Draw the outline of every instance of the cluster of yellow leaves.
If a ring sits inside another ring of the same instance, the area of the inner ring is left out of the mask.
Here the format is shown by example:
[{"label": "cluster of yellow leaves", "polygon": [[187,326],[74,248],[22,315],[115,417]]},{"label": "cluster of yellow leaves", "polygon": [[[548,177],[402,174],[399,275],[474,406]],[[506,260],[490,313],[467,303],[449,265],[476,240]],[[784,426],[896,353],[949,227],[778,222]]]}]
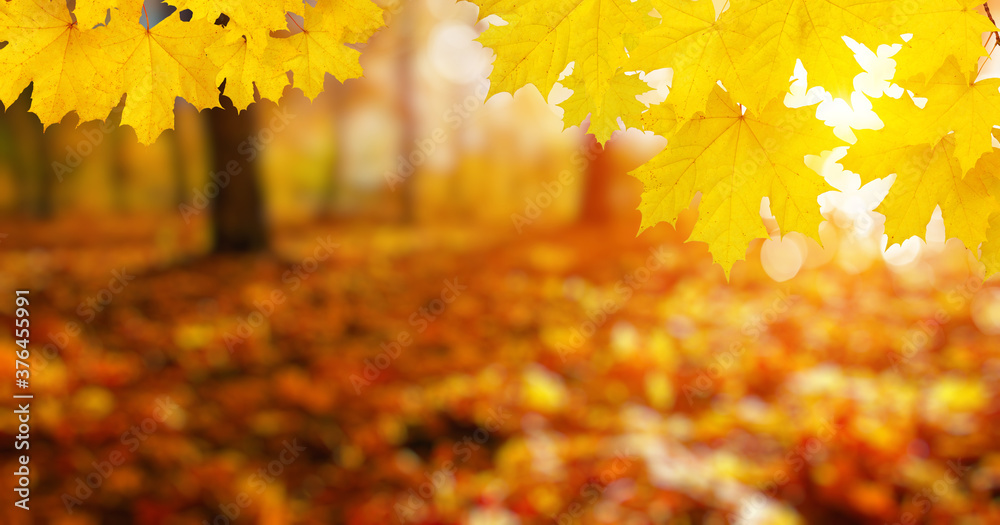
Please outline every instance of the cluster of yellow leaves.
[{"label": "cluster of yellow leaves", "polygon": [[[887,214],[886,231],[892,243],[923,232],[936,206],[940,206],[949,236],[960,238],[973,251],[981,247],[989,274],[1000,271],[1000,228],[988,229],[988,223],[1000,224],[1000,207],[989,190],[997,187],[995,168],[1000,161],[992,145],[991,129],[1000,122],[1000,81],[979,79],[980,63],[988,51],[983,41],[996,30],[980,0],[734,0],[714,2],[707,0],[476,0],[483,18],[494,14],[505,23],[492,25],[479,39],[497,54],[491,78],[493,92],[513,91],[530,82],[546,94],[557,81],[574,92],[563,104],[566,125],[576,125],[590,116],[589,130],[602,142],[623,125],[653,132],[668,139],[665,150],[633,174],[646,185],[641,202],[642,230],[662,221],[673,222],[700,191],[700,216],[691,238],[707,242],[714,258],[727,271],[744,256],[750,240],[766,236],[759,209],[765,196],[783,232],[798,231],[818,241],[818,195],[831,190],[820,174],[808,169],[802,157],[846,145],[815,118],[815,107],[789,108],[784,105],[797,59],[806,68],[810,86],[821,86],[835,97],[850,99],[855,77],[863,71],[844,37],[869,46],[900,44],[894,81],[911,93],[896,99],[883,95],[873,104],[885,127],[861,132],[842,163],[866,179],[898,174],[889,196],[878,211]],[[636,98],[654,89],[642,80],[645,74],[665,67],[673,71],[670,92],[663,104],[648,106]],[[912,97],[928,99],[919,107]]]},{"label": "cluster of yellow leaves", "polygon": [[[72,11],[65,0],[11,0],[0,3],[0,42],[7,42],[0,52],[0,66],[5,70],[0,82],[0,101],[9,106],[29,84],[33,84],[31,109],[46,126],[60,121],[68,113],[75,110],[82,121],[106,118],[126,94],[121,123],[134,128],[141,143],[151,143],[165,130],[173,126],[174,101],[179,96],[200,110],[220,106],[219,88],[225,80],[225,93],[241,111],[254,101],[254,87],[262,98],[277,100],[290,81],[288,72],[307,97],[314,98],[323,90],[323,79],[328,72],[340,81],[361,76],[358,51],[346,45],[365,41],[384,24],[381,9],[369,0],[319,0],[316,5],[290,0],[181,0],[169,3],[178,9],[154,25],[147,23],[142,0],[77,0]],[[180,12],[188,10],[193,14],[188,22],[181,20]],[[230,19],[224,26],[215,23],[223,13]]]}]

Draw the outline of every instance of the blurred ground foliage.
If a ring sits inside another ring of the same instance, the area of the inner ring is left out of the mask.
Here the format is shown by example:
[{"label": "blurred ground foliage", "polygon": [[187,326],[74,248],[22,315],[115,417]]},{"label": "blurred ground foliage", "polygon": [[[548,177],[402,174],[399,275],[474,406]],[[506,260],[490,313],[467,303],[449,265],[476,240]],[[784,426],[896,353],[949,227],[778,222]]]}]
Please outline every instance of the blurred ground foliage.
[{"label": "blurred ground foliage", "polygon": [[[996,286],[971,279],[973,260],[960,246],[947,246],[914,268],[890,268],[878,260],[853,275],[834,263],[820,264],[779,285],[755,263],[738,266],[728,285],[702,245],[680,243],[683,236],[661,226],[635,239],[633,225],[530,229],[520,236],[494,237],[475,229],[321,224],[277,231],[273,255],[181,257],[202,242],[173,218],[81,223],[67,220],[23,226],[35,241],[31,247],[4,240],[2,285],[32,288],[33,369],[32,464],[36,476],[31,503],[39,524],[198,524],[212,520],[243,491],[252,501],[235,522],[273,524],[452,523],[999,523],[1000,509],[993,499],[1000,482],[1000,444],[991,423],[1000,407],[998,341],[978,330],[970,313]],[[126,460],[70,515],[62,498],[116,450]],[[89,324],[78,312],[79,304],[107,286],[113,268],[137,275]],[[403,331],[413,340],[357,394],[350,379]],[[150,416],[163,395],[179,406],[132,453],[121,434]],[[226,338],[278,289],[288,298],[230,352]],[[445,280],[456,279],[467,288],[422,330],[410,318],[441,295]],[[250,477],[276,459],[291,439],[307,449],[259,492]],[[328,235],[339,247],[295,288],[284,276],[307,259]],[[85,327],[50,359],[39,348],[70,321]],[[13,442],[12,418],[2,418],[1,441]],[[23,523],[9,503],[2,511],[4,523]],[[664,266],[645,272],[653,252],[662,254]],[[12,454],[5,454],[3,469],[15,469]]]}]

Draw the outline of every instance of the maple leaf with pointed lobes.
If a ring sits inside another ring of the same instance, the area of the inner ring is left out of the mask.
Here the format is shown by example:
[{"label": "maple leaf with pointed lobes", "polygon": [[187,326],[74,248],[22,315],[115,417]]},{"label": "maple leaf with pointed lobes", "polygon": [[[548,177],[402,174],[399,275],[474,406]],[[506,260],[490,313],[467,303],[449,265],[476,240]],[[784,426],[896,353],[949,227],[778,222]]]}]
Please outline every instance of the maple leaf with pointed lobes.
[{"label": "maple leaf with pointed lobes", "polygon": [[520,2],[517,0],[475,0],[474,3],[479,7],[478,20],[481,20],[491,15],[497,15],[501,17],[513,11]]},{"label": "maple leaf with pointed lobes", "polygon": [[885,96],[872,101],[873,109],[883,122],[883,127],[876,130],[853,130],[858,140],[848,150],[844,158],[839,161],[843,167],[860,175],[863,184],[878,178],[883,178],[912,162],[910,156],[913,152],[912,146],[919,145],[921,141],[903,139],[912,129],[923,125],[923,116],[909,95],[905,94],[898,99]]},{"label": "maple leaf with pointed lobes", "polygon": [[[32,31],[44,26],[43,19],[47,20],[50,26],[58,23],[59,13],[58,6],[47,6],[47,3],[39,5],[39,9],[24,9],[24,4],[13,4],[3,1],[0,5],[0,42],[6,43],[0,50],[0,59],[5,67],[4,75],[0,76],[0,86],[5,94],[12,92],[16,96],[31,82],[20,75],[20,71],[32,44],[31,39]],[[50,7],[50,11],[44,8]]]},{"label": "maple leaf with pointed lobes", "polygon": [[[719,18],[729,18],[738,30],[726,33],[726,37],[740,33],[751,36],[751,43],[741,46],[742,39],[730,47],[738,52],[733,61],[735,73],[752,92],[746,93],[731,89],[734,98],[754,110],[772,99],[785,96],[797,58],[801,60],[808,73],[810,86],[821,86],[836,97],[848,98],[853,90],[853,77],[862,71],[843,37],[848,36],[856,41],[872,45],[898,40],[898,35],[886,33],[876,20],[885,16],[898,3],[892,0],[752,0],[737,2]],[[722,78],[722,83],[728,87],[727,78]]]},{"label": "maple leaf with pointed lobes", "polygon": [[254,102],[254,86],[262,99],[279,100],[285,87],[289,84],[286,65],[298,53],[287,39],[268,37],[268,42],[262,53],[258,55],[250,46],[246,38],[240,37],[231,42],[221,39],[206,49],[207,54],[219,69],[216,80],[220,84],[226,80],[224,94],[230,98],[237,109],[242,111]]},{"label": "maple leaf with pointed lobes", "polygon": [[651,131],[660,136],[669,139],[673,134],[677,127],[682,124],[683,119],[678,114],[673,105],[668,102],[653,105],[639,117],[644,130]]},{"label": "maple leaf with pointed lobes", "polygon": [[698,218],[690,240],[706,242],[715,261],[722,266],[727,276],[733,264],[743,258],[751,240],[768,236],[759,212],[762,198],[769,197],[772,213],[784,231],[798,231],[819,241],[818,228],[822,220],[817,201],[819,195],[831,189],[820,175],[805,166],[805,155],[839,146],[832,130],[816,119],[812,108],[788,109],[776,100],[758,116],[748,111],[744,113],[725,91],[716,86],[711,95],[705,112],[694,117],[673,134],[666,148],[651,161],[633,172],[645,185],[639,209],[642,213],[642,229],[663,221],[674,223],[679,212],[687,207],[698,190],[702,192]]},{"label": "maple leaf with pointed lobes", "polygon": [[990,216],[988,225],[987,238],[981,247],[981,260],[985,266],[987,278],[1000,272],[1000,211],[995,210]]},{"label": "maple leaf with pointed lobes", "polygon": [[[944,63],[948,57],[953,57],[963,66],[973,67],[979,57],[988,55],[982,43],[982,35],[997,29],[987,16],[978,12],[983,4],[982,0],[923,0],[919,2],[903,2],[895,5],[891,11],[875,21],[893,32],[913,34],[911,39],[902,43],[903,49],[896,54],[896,76],[905,88],[919,87],[919,81],[931,77]],[[912,86],[906,81],[911,79],[920,79]]]},{"label": "maple leaf with pointed lobes", "polygon": [[[900,41],[903,33],[914,35],[898,55],[900,84],[928,100],[923,110],[908,96],[900,100],[882,96],[873,107],[885,124],[880,131],[860,130],[843,163],[867,181],[905,169],[924,169],[918,179],[900,173],[896,200],[885,208],[899,207],[905,215],[892,227],[905,231],[925,226],[930,202],[946,211],[949,232],[971,245],[983,237],[983,219],[997,205],[978,178],[962,178],[990,148],[991,118],[1000,114],[996,79],[976,80],[975,59],[985,54],[981,36],[994,28],[972,0],[733,0],[717,15],[711,0],[648,0],[654,22],[646,29],[646,18],[592,17],[594,6],[619,6],[622,14],[629,7],[610,0],[477,0],[481,17],[498,13],[509,25],[490,28],[479,40],[498,54],[491,77],[493,91],[513,91],[531,82],[545,94],[570,63],[574,70],[562,84],[573,87],[574,95],[563,103],[565,124],[574,124],[589,113],[592,131],[603,141],[618,127],[618,119],[669,138],[665,150],[633,173],[644,183],[641,229],[662,221],[673,222],[697,192],[701,192],[700,216],[691,239],[707,241],[714,257],[728,271],[735,260],[742,259],[749,239],[765,235],[758,214],[760,197],[769,196],[772,211],[784,231],[797,230],[816,238],[820,219],[815,196],[828,189],[820,177],[803,171],[802,155],[833,147],[829,128],[798,116],[810,113],[782,107],[798,59],[808,72],[810,86],[820,86],[837,97],[851,99],[854,78],[863,71],[845,37],[870,47]],[[674,73],[666,103],[643,112],[632,101],[641,87],[633,80],[621,83],[620,72],[646,72],[667,67]],[[784,114],[797,124],[780,139],[767,144],[767,123],[781,122]],[[921,159],[929,152],[942,153],[931,166]],[[649,8],[637,2],[630,6],[645,14]],[[734,108],[733,101],[747,107],[746,115]],[[608,46],[587,47],[592,40]],[[918,196],[907,184],[920,188]]]},{"label": "maple leaf with pointed lobes", "polygon": [[[648,71],[668,67],[674,71],[668,99],[680,117],[689,117],[704,109],[709,95],[719,80],[725,78],[724,84],[730,92],[746,94],[747,99],[759,97],[752,94],[755,86],[744,83],[734,61],[740,48],[750,44],[750,38],[732,29],[728,18],[716,19],[715,8],[711,0],[652,0],[652,5],[660,15],[660,22],[653,28],[642,34],[634,48],[630,50],[626,69]],[[790,82],[785,82],[786,89]]]},{"label": "maple leaf with pointed lobes", "polygon": [[382,25],[382,10],[368,0],[340,0],[335,2],[319,2],[316,7],[305,4],[302,31],[287,38],[298,54],[285,64],[292,70],[295,87],[300,88],[308,98],[314,99],[323,89],[326,74],[330,73],[339,81],[360,77],[363,72],[358,61],[360,52],[343,44],[363,40]]},{"label": "maple leaf with pointed lobes", "polygon": [[996,201],[987,189],[984,181],[993,176],[985,166],[974,169],[965,175],[953,154],[956,139],[949,135],[934,145],[910,146],[908,157],[914,160],[898,172],[886,198],[876,210],[886,216],[885,232],[889,238],[889,244],[898,244],[913,236],[923,237],[935,208],[940,205],[946,234],[962,241],[967,248],[974,249],[986,238],[989,214],[996,208]]},{"label": "maple leaf with pointed lobes", "polygon": [[885,97],[873,101],[873,109],[885,124],[881,130],[860,130],[856,132],[859,141],[849,149],[843,161],[845,167],[860,174],[865,181],[886,176],[911,162],[910,157],[915,151],[910,146],[925,144],[934,145],[950,133],[954,133],[954,154],[963,173],[971,169],[982,155],[992,150],[991,132],[995,116],[1000,114],[1000,79],[984,79],[973,82],[969,80],[976,72],[963,72],[952,57],[934,76],[924,89],[915,94],[928,99],[923,109],[919,108],[906,96],[896,99]]},{"label": "maple leaf with pointed lobes", "polygon": [[564,122],[582,122],[589,114],[591,119],[588,132],[594,134],[597,141],[602,143],[609,139],[614,131],[619,131],[618,117],[622,119],[626,128],[640,121],[640,114],[647,108],[635,97],[652,89],[637,75],[627,75],[620,71],[612,80],[604,94],[604,99],[596,106],[600,108],[591,112],[592,99],[586,96],[586,89],[579,77],[572,75],[559,82],[575,92],[567,100],[559,104],[565,111]]},{"label": "maple leaf with pointed lobes", "polygon": [[[262,96],[277,101],[289,81],[287,73],[295,69],[299,85],[313,98],[322,88],[322,78],[328,71],[342,80],[360,75],[359,52],[346,45],[364,41],[384,24],[381,9],[368,0],[323,0],[316,9],[296,0],[269,0],[265,2],[238,2],[234,0],[191,0],[180,4],[204,14],[184,23],[176,11],[154,25],[144,22],[142,0],[79,0],[71,13],[64,1],[12,0],[0,4],[0,51],[0,67],[6,72],[0,79],[0,101],[9,106],[29,84],[34,84],[31,109],[47,125],[57,122],[68,113],[75,110],[83,121],[106,118],[123,96],[127,96],[120,123],[134,128],[141,143],[152,143],[164,129],[172,128],[174,100],[181,97],[200,110],[219,106],[219,87],[225,80],[226,92],[242,110],[253,101],[255,87]],[[307,13],[306,33],[283,39],[271,36],[272,29],[287,29],[291,16],[285,9],[294,7]],[[244,19],[222,26],[215,25],[212,10]]]},{"label": "maple leaf with pointed lobes", "polygon": [[181,97],[199,110],[217,106],[219,98],[218,86],[215,82],[218,69],[204,52],[222,35],[222,28],[204,20],[181,21],[176,11],[150,29],[139,22],[142,3],[134,2],[126,8],[120,8],[107,27],[111,30],[106,46],[110,55],[120,60],[119,79],[127,95],[120,122],[135,129],[139,141],[144,144],[152,143],[163,131],[172,127],[174,120],[173,110],[175,98]]},{"label": "maple leaf with pointed lobes", "polygon": [[[528,83],[535,85],[543,95],[547,95],[568,65],[573,62],[575,93],[579,100],[590,99],[594,113],[600,116],[604,100],[625,100],[630,93],[620,95],[610,94],[613,79],[627,59],[625,43],[630,36],[648,30],[656,21],[649,14],[652,5],[645,0],[534,0],[521,3],[504,13],[505,26],[491,26],[479,39],[484,45],[493,49],[496,55],[491,76],[490,96],[499,92],[513,92]],[[578,124],[582,110],[569,112],[575,120],[567,120],[567,125]],[[634,89],[634,82],[617,82],[619,88]]]},{"label": "maple leaf with pointed lobes", "polygon": [[109,56],[103,48],[108,32],[103,29],[84,31],[75,24],[65,3],[35,0],[15,2],[6,2],[0,6],[0,39],[10,43],[3,49],[3,62],[16,66],[5,70],[5,79],[0,86],[0,95],[6,103],[11,103],[29,83],[34,82],[31,109],[46,127],[59,121],[68,113],[76,111],[82,120],[104,119],[120,100]]},{"label": "maple leaf with pointed lobes", "polygon": [[[981,254],[980,259],[985,266],[987,278],[1000,272],[1000,211],[1000,207],[994,206],[989,212],[988,223],[985,240],[980,247]],[[995,150],[981,158],[973,170],[966,177],[977,173],[995,200],[1000,193],[1000,150]]]},{"label": "maple leaf with pointed lobes", "polygon": [[942,131],[955,133],[955,154],[964,172],[970,170],[982,155],[992,150],[991,132],[995,116],[1000,114],[1000,79],[986,79],[976,80],[977,72],[963,70],[955,58],[951,57],[934,75],[922,91],[917,91],[916,95],[928,99],[923,111],[924,125],[913,128],[912,136],[935,140],[943,136]]},{"label": "maple leaf with pointed lobes", "polygon": [[85,29],[92,28],[100,24],[105,24],[109,15],[109,11],[116,9],[118,4],[118,0],[76,0],[73,15],[80,27]]},{"label": "maple leaf with pointed lobes", "polygon": [[176,6],[180,10],[191,10],[193,19],[207,19],[212,22],[224,14],[234,23],[244,28],[264,29],[264,32],[285,29],[287,24],[286,11],[301,10],[303,2],[294,0],[255,0],[251,1],[231,0],[173,0],[170,4]]},{"label": "maple leaf with pointed lobes", "polygon": [[234,44],[237,37],[242,37],[253,54],[259,59],[263,56],[265,48],[270,40],[268,32],[287,29],[288,20],[286,11],[301,10],[303,2],[294,0],[256,0],[252,1],[230,0],[175,0],[170,3],[180,10],[191,10],[193,20],[206,20],[213,23],[222,15],[228,16],[227,31],[227,43]]}]

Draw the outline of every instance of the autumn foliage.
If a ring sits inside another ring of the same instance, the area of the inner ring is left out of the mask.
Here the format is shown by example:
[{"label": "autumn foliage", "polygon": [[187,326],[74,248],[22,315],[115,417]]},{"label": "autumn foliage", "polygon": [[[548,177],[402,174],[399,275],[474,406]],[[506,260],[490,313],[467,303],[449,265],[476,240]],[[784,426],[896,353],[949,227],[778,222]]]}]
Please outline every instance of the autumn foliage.
[{"label": "autumn foliage", "polygon": [[[563,104],[566,125],[580,124],[589,114],[591,130],[602,142],[622,125],[652,131],[668,139],[666,149],[634,174],[645,184],[642,203],[643,229],[659,222],[673,223],[699,191],[701,216],[691,238],[708,243],[714,259],[728,272],[735,261],[743,259],[750,240],[767,236],[758,211],[765,196],[783,232],[798,231],[819,242],[817,196],[831,188],[802,162],[803,156],[849,145],[809,118],[815,107],[790,108],[783,105],[797,61],[806,67],[809,87],[820,86],[835,97],[850,99],[862,70],[849,43],[898,45],[895,72],[878,78],[908,90],[896,98],[873,92],[875,111],[883,123],[877,131],[861,131],[844,159],[844,166],[860,174],[864,182],[896,173],[896,183],[879,210],[887,215],[886,230],[892,244],[914,235],[921,236],[936,206],[940,206],[949,237],[958,237],[974,252],[980,248],[990,274],[1000,271],[1000,208],[995,199],[999,153],[993,149],[991,131],[1000,121],[1000,80],[979,77],[986,56],[1000,41],[985,4],[967,0],[900,1],[735,0],[715,4],[710,0],[561,0],[543,1],[477,0],[482,16],[497,15],[507,23],[487,30],[480,40],[498,53],[491,77],[493,92],[512,91],[530,82],[546,93],[558,81],[574,92]],[[661,68],[672,69],[671,89],[664,103],[650,108],[635,98],[652,90],[642,75]]]},{"label": "autumn foliage", "polygon": [[[5,72],[0,83],[0,100],[8,107],[31,82],[33,86],[31,109],[46,127],[60,121],[68,112],[75,111],[82,121],[105,119],[122,98],[127,95],[120,123],[133,127],[141,143],[150,143],[174,123],[174,98],[180,97],[200,110],[219,106],[219,88],[225,80],[225,93],[239,110],[245,109],[257,96],[277,101],[293,75],[296,86],[312,99],[321,92],[327,72],[342,81],[360,76],[359,51],[345,44],[363,42],[383,25],[381,9],[368,0],[321,1],[314,7],[308,3],[279,0],[244,2],[197,0],[174,2],[175,10],[156,25],[151,24],[141,0],[79,1],[71,13],[65,1],[15,0],[0,5],[0,40],[8,43],[0,52],[0,62]],[[182,20],[181,11],[191,11],[190,20]]]},{"label": "autumn foliage", "polygon": [[[549,0],[544,1],[476,0],[482,17],[504,20],[483,33],[481,42],[498,53],[491,77],[491,94],[532,84],[546,94],[559,82],[574,93],[561,104],[567,126],[589,120],[589,129],[603,143],[622,125],[655,132],[670,142],[660,155],[634,173],[644,184],[642,229],[659,222],[673,222],[699,192],[703,215],[691,237],[706,244],[726,272],[744,256],[751,239],[767,237],[758,209],[765,196],[783,232],[797,231],[819,241],[816,196],[829,189],[822,177],[805,166],[802,157],[848,145],[807,117],[813,108],[790,108],[783,105],[797,61],[806,67],[809,85],[845,99],[859,87],[853,82],[862,71],[848,43],[899,45],[896,70],[879,79],[907,91],[894,97],[869,92],[882,123],[859,135],[842,163],[867,181],[895,173],[898,180],[882,206],[891,243],[922,233],[936,206],[940,206],[948,232],[982,255],[990,274],[1000,269],[1000,210],[994,196],[996,158],[991,134],[1000,105],[999,80],[979,77],[988,48],[1000,43],[987,5],[967,0],[901,1],[735,0],[718,6],[710,0]],[[126,93],[122,124],[134,127],[141,142],[148,143],[173,124],[173,98],[180,96],[200,110],[217,106],[219,85],[240,110],[259,97],[277,100],[290,81],[312,99],[322,90],[326,73],[341,81],[361,75],[358,50],[346,44],[364,43],[382,24],[382,10],[367,0],[321,0],[314,5],[284,0],[246,3],[209,0],[179,0],[168,18],[152,26],[137,0],[82,2],[71,12],[65,3],[13,0],[0,8],[0,62],[8,72],[0,85],[0,100],[9,105],[30,82],[34,84],[32,109],[47,126],[75,110],[83,121],[104,118]],[[666,68],[672,72],[669,95],[660,105],[638,99],[652,90],[643,74]]]},{"label": "autumn foliage", "polygon": [[[876,257],[850,276],[838,262],[812,264],[790,283],[773,283],[756,263],[741,264],[727,284],[704,248],[661,226],[636,239],[629,224],[619,228],[565,228],[508,238],[484,235],[483,228],[298,228],[278,235],[276,257],[217,257],[178,266],[149,236],[163,221],[100,224],[101,242],[88,241],[79,222],[26,229],[38,239],[79,238],[76,247],[56,243],[59,256],[23,249],[22,237],[8,239],[1,260],[8,275],[38,290],[32,326],[44,337],[34,355],[32,464],[38,475],[32,494],[35,522],[65,525],[121,520],[150,525],[210,521],[244,492],[252,498],[236,523],[456,524],[525,523],[829,523],[943,523],[974,515],[989,523],[1000,515],[992,496],[1000,471],[993,420],[1000,409],[995,342],[978,330],[1000,325],[979,311],[999,291],[969,270],[973,261],[958,243],[938,247],[912,266],[891,267]],[[108,284],[109,269],[125,267],[138,276],[89,322],[76,313],[78,303]],[[287,279],[328,235],[341,245],[306,278]],[[84,499],[77,485],[117,451],[125,461]],[[156,414],[157,400],[165,396],[177,405],[142,441],[121,434]],[[261,486],[259,473],[293,440],[307,451]],[[461,282],[462,292],[428,323],[409,320],[442,295],[447,282]],[[379,355],[403,332],[411,341],[385,365]],[[247,337],[240,328],[256,312],[270,312]],[[65,332],[70,321],[86,326],[78,336]],[[19,517],[9,504],[2,512],[7,524]],[[371,379],[359,391],[353,374]],[[277,290],[284,302],[267,306]],[[62,286],[41,289],[47,279]]]}]

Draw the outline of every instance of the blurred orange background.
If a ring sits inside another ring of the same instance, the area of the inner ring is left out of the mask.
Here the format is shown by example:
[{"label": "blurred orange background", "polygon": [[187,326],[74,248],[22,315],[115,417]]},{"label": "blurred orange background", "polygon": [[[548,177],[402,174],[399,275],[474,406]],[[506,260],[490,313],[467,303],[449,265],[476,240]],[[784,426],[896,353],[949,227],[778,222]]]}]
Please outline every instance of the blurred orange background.
[{"label": "blurred orange background", "polygon": [[[1000,407],[1000,292],[970,252],[932,221],[926,239],[885,247],[873,188],[831,193],[823,203],[822,246],[797,234],[782,235],[763,209],[773,238],[755,243],[727,281],[702,244],[684,242],[696,216],[697,201],[674,228],[663,224],[638,235],[640,183],[626,174],[663,148],[662,138],[624,129],[603,146],[579,126],[563,127],[559,87],[544,96],[532,87],[486,99],[492,53],[474,40],[487,24],[467,2],[422,0],[382,4],[394,21],[362,48],[365,77],[342,84],[328,76],[326,92],[311,103],[291,86],[278,103],[260,102],[225,126],[178,100],[176,129],[141,147],[132,131],[109,122],[78,123],[72,115],[43,133],[25,92],[0,118],[0,318],[14,326],[14,290],[31,290],[31,512],[15,508],[14,476],[5,476],[2,522],[66,524],[578,524],[1000,523],[1000,442],[990,423]],[[18,470],[17,420],[9,410],[0,420],[3,472]],[[0,398],[18,393],[12,380],[3,380]],[[828,155],[811,160],[829,171],[836,161]],[[13,338],[3,338],[4,356],[16,353]],[[5,377],[14,377],[14,359],[4,359]],[[239,173],[219,169],[236,160]]]}]

